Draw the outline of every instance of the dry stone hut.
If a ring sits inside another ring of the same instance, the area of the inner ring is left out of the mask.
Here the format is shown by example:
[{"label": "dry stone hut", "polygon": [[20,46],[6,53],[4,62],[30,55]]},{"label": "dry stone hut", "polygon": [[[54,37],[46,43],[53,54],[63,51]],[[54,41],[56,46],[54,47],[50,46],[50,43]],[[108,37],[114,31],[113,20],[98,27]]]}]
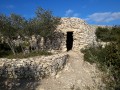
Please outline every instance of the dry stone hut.
[{"label": "dry stone hut", "polygon": [[[57,31],[60,32],[64,33],[62,34],[64,35],[60,37],[64,37],[60,40],[57,39],[57,43],[59,40],[61,43],[59,49],[59,50],[63,51],[67,51],[72,50],[77,51],[84,47],[85,46],[90,44],[94,44],[92,43],[95,42],[95,31],[96,27],[91,25],[89,25],[83,20],[79,18],[61,18],[61,24],[57,27]],[[55,46],[55,45],[52,47],[57,47],[59,46]],[[59,36],[58,34],[57,36]],[[54,43],[56,43],[55,41]]]}]

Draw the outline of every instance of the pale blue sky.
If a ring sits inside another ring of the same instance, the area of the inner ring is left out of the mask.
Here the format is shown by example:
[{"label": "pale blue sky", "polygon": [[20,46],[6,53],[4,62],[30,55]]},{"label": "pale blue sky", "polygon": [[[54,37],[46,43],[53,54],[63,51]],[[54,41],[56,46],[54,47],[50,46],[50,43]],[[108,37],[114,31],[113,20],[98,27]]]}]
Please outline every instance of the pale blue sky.
[{"label": "pale blue sky", "polygon": [[35,14],[34,13],[37,7],[41,6],[42,8],[51,10],[53,13],[53,15],[61,17],[76,17],[84,19],[90,24],[108,25],[120,25],[120,0],[0,0],[0,13],[5,13],[3,14],[9,15],[10,13],[14,13],[19,14],[27,18],[31,18],[34,17]]}]

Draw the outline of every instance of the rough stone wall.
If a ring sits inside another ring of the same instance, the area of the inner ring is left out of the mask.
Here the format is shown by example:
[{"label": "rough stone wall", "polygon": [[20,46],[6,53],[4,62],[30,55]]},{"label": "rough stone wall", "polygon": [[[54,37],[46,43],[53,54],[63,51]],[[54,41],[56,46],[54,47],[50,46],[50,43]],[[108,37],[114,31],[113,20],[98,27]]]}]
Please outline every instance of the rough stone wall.
[{"label": "rough stone wall", "polygon": [[91,25],[89,25],[83,20],[79,18],[61,18],[61,23],[57,28],[57,30],[63,32],[65,36],[64,37],[63,42],[62,40],[62,45],[61,47],[63,51],[66,51],[67,50],[66,45],[67,32],[73,32],[73,46],[72,50],[77,51],[84,47],[85,46],[91,44],[93,44],[93,41],[95,44],[96,40],[95,33],[96,27]]},{"label": "rough stone wall", "polygon": [[29,58],[23,59],[11,59],[1,58],[0,61],[0,77],[3,78],[1,77],[6,78],[38,78],[40,79],[46,76],[51,75],[56,75],[59,70],[62,69],[63,69],[63,68],[66,63],[68,59],[68,55],[66,54],[58,54],[56,55],[48,56],[44,57],[46,56],[38,57],[40,56],[36,57]]},{"label": "rough stone wall", "polygon": [[60,31],[57,31],[56,33],[55,31],[51,39],[47,39],[44,45],[45,45],[47,50],[61,50],[62,42],[64,39],[64,33]]}]

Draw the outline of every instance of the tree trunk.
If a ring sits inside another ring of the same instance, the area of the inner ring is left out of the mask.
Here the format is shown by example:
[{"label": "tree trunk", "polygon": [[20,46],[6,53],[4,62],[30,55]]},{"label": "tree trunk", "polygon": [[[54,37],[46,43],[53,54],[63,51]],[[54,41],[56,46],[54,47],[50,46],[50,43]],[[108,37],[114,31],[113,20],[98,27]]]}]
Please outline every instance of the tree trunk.
[{"label": "tree trunk", "polygon": [[7,41],[10,48],[14,55],[16,55],[14,47],[12,44],[13,43],[9,40]]},{"label": "tree trunk", "polygon": [[20,45],[21,49],[24,55],[26,54],[24,49],[23,48],[21,44]]},{"label": "tree trunk", "polygon": [[38,52],[40,49],[40,43],[41,39],[38,35],[37,39],[37,43],[36,41]]},{"label": "tree trunk", "polygon": [[41,37],[40,46],[42,51],[44,48],[44,37]]}]

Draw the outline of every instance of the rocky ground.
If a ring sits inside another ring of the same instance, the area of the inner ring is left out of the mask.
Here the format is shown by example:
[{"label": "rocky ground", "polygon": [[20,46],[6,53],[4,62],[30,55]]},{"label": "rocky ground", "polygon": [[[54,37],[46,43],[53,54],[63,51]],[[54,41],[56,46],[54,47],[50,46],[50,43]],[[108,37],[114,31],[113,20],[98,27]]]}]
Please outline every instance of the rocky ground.
[{"label": "rocky ground", "polygon": [[98,69],[97,70],[95,65],[88,64],[90,63],[84,61],[83,58],[83,54],[79,52],[68,51],[70,52],[65,52],[68,53],[70,56],[68,62],[64,69],[61,71],[55,76],[51,76],[48,78],[42,80],[40,85],[38,86],[36,90],[103,90],[103,86],[104,86],[102,82],[101,83],[101,78],[100,78],[102,74],[101,73]]}]

